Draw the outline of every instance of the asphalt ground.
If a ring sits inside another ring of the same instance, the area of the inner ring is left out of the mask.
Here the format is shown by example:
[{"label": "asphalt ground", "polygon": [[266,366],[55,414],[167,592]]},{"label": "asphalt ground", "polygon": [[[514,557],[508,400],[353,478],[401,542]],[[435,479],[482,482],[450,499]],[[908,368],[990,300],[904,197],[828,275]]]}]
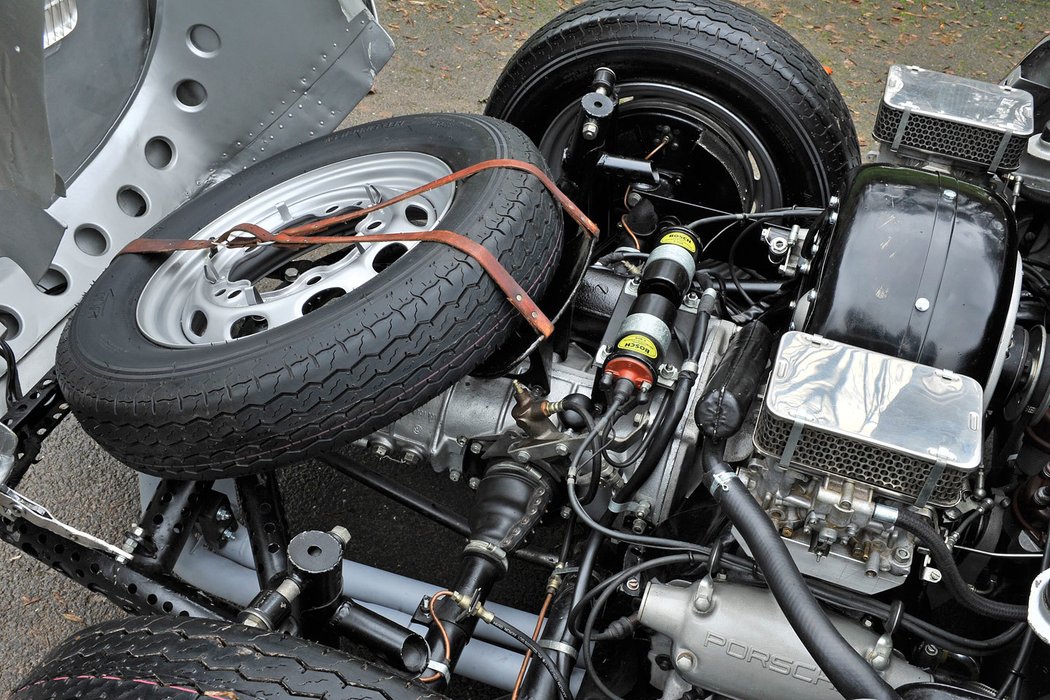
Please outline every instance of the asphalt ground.
[{"label": "asphalt ground", "polygon": [[[989,80],[999,80],[1050,27],[1050,0],[944,1],[789,0],[785,2],[746,0],[747,5],[787,28],[828,67],[851,109],[865,145],[890,63],[913,64]],[[528,35],[569,5],[564,2],[475,0],[463,2],[422,0],[379,0],[381,20],[397,41],[398,52],[377,79],[376,89],[347,120],[348,125],[406,113],[441,111],[479,112],[503,64]],[[363,562],[437,582],[447,580],[455,570],[459,539],[320,466],[309,464],[285,470],[282,481],[293,526],[300,529],[344,524],[355,534],[350,554]],[[12,548],[2,548],[0,558],[0,691],[8,691],[51,647],[79,628],[123,615],[116,607]],[[137,517],[137,491],[134,474],[97,448],[70,418],[46,442],[40,461],[23,483],[23,491],[70,524],[117,543]],[[466,489],[426,470],[387,463],[380,467],[445,503],[464,509],[471,499]],[[495,599],[532,610],[538,607],[543,574],[524,565],[496,591]]]}]

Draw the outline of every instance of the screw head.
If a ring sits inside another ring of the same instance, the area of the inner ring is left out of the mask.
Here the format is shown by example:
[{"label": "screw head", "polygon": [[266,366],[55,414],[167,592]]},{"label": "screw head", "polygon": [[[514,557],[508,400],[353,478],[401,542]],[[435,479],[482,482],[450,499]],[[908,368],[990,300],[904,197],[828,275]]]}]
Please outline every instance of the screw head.
[{"label": "screw head", "polygon": [[521,450],[515,453],[515,457],[519,462],[526,463],[530,461],[531,457],[530,453],[525,450]]},{"label": "screw head", "polygon": [[924,297],[921,297],[916,300],[914,305],[916,310],[920,312],[924,312],[929,310],[931,306],[931,303],[929,299]]},{"label": "screw head", "polygon": [[409,450],[404,453],[403,458],[402,457],[403,462],[411,466],[418,464],[422,461],[422,456],[417,452],[413,450]]},{"label": "screw head", "polygon": [[568,446],[563,443],[559,443],[555,449],[558,454],[563,456],[568,454],[569,450]]},{"label": "screw head", "polygon": [[636,577],[630,577],[625,583],[625,588],[630,591],[635,592],[640,589],[640,580]]},{"label": "screw head", "polygon": [[946,189],[943,193],[943,198],[948,201],[954,201],[957,197],[956,191],[950,189]]},{"label": "screw head", "polygon": [[461,470],[454,470],[450,469],[448,475],[450,482],[456,482],[460,481],[462,474]]},{"label": "screw head", "polygon": [[560,517],[567,520],[571,517],[572,513],[572,509],[568,506],[563,506],[560,511]]},{"label": "screw head", "polygon": [[378,457],[385,457],[389,453],[389,449],[386,445],[380,443],[374,444],[371,449],[372,454]]},{"label": "screw head", "polygon": [[899,561],[903,562],[907,561],[911,559],[911,552],[908,548],[901,547],[897,548],[894,554],[894,558]]},{"label": "screw head", "polygon": [[470,452],[473,454],[480,454],[483,450],[481,443],[473,442],[470,446]]}]

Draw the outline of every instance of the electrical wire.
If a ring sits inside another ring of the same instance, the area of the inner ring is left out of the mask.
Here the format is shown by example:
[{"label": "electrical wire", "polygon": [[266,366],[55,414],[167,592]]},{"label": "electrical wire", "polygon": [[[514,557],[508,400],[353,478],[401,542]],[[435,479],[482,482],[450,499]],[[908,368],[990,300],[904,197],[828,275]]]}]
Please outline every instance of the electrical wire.
[{"label": "electrical wire", "polygon": [[[1020,686],[1020,682],[1023,676],[1023,672],[1035,643],[1034,629],[1025,624],[1024,636],[1016,659],[1007,676],[996,695],[996,700],[1004,700],[1013,688],[1012,696],[1016,699]],[[1042,570],[1050,569],[1050,530],[1048,528],[1045,548],[1042,555],[1041,566]]]},{"label": "electrical wire", "polygon": [[[428,610],[434,623],[438,629],[443,643],[444,663],[447,667],[451,660],[450,655],[450,640],[442,621],[435,611],[435,604],[437,600],[443,597],[448,597],[453,595],[452,591],[446,590],[442,590],[431,596],[428,606]],[[417,680],[422,683],[431,683],[445,676],[440,672],[435,670],[435,674]]]},{"label": "electrical wire", "polygon": [[8,410],[11,410],[14,404],[22,400],[23,396],[17,366],[17,360],[13,350],[5,338],[0,338],[0,354],[6,365],[6,377],[5,396]]},{"label": "electrical wire", "polygon": [[552,678],[557,689],[561,700],[573,700],[568,682],[546,650],[539,646],[537,642],[515,627],[498,616],[493,615],[479,618],[525,645],[542,664]]},{"label": "electrical wire", "polygon": [[953,545],[952,550],[960,550],[994,558],[1014,558],[1018,559],[1025,558],[1042,558],[1044,555],[1037,553],[1005,553],[993,552],[982,550],[960,545]]},{"label": "electrical wire", "polygon": [[609,689],[600,678],[595,667],[591,650],[591,638],[593,634],[594,625],[604,605],[616,590],[619,583],[646,570],[669,563],[694,562],[694,554],[685,554],[659,558],[638,564],[618,573],[598,586],[604,588],[589,612],[582,634],[581,650],[583,655],[583,660],[591,681],[609,700],[623,700]]},{"label": "electrical wire", "polygon": [[804,207],[793,207],[750,213],[728,214],[701,218],[687,224],[687,228],[694,230],[699,226],[716,223],[746,221],[744,220],[759,221],[796,216],[816,216],[824,212],[824,208]]},{"label": "electrical wire", "polygon": [[740,282],[737,268],[734,263],[736,254],[742,241],[753,231],[761,226],[761,222],[756,221],[749,224],[736,238],[730,248],[728,256],[728,263],[730,276],[737,290],[749,306],[754,306],[755,302],[744,289]]}]

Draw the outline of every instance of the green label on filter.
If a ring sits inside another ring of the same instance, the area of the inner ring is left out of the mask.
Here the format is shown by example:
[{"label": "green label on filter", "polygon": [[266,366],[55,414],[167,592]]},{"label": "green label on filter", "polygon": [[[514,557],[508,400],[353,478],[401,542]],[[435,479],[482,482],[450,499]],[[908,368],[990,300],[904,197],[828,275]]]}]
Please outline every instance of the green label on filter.
[{"label": "green label on filter", "polygon": [[618,349],[635,352],[643,355],[655,360],[658,356],[657,348],[654,342],[646,336],[638,334],[630,334],[622,338],[617,344]]}]

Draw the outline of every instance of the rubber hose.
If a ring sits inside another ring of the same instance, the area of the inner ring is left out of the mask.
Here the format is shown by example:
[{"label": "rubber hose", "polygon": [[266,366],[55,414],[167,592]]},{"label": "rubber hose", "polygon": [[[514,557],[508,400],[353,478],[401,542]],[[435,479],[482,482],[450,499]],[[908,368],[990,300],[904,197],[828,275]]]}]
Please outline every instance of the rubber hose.
[{"label": "rubber hose", "polygon": [[[655,427],[650,447],[634,472],[627,482],[615,495],[613,499],[618,504],[628,503],[641,486],[650,478],[659,464],[684,414],[698,375],[696,371],[682,370],[670,399],[669,407],[660,423]],[[710,311],[701,306],[690,338],[689,347],[693,350],[687,360],[696,363],[703,351],[710,319]]]},{"label": "rubber hose", "polygon": [[997,602],[977,595],[969,586],[961,575],[949,549],[936,530],[926,518],[911,510],[900,509],[895,524],[915,535],[930,552],[932,558],[942,575],[942,580],[959,603],[977,613],[995,619],[1014,621],[1027,621],[1027,606]]},{"label": "rubber hose", "polygon": [[704,481],[750,549],[752,556],[762,571],[773,595],[799,639],[837,690],[847,698],[863,698],[875,700],[901,700],[899,696],[839,633],[814,597],[769,518],[729,466],[721,458],[717,451],[720,446],[716,441],[708,441],[703,448]]}]

